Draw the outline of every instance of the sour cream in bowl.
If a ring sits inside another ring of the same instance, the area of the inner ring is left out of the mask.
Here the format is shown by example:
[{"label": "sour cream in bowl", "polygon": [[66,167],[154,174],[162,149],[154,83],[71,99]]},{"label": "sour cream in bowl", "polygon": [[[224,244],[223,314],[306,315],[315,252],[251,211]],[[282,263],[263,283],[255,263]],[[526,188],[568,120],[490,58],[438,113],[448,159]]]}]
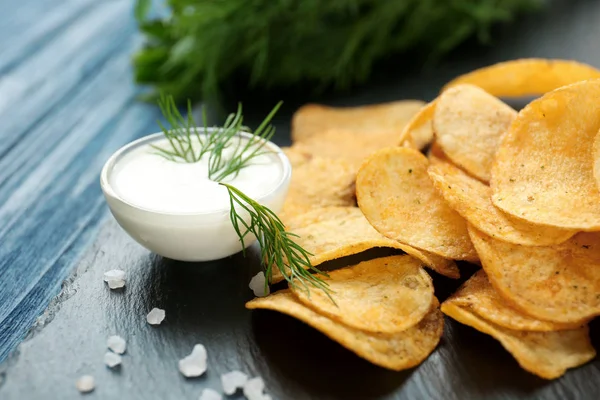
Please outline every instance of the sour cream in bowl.
[{"label": "sour cream in bowl", "polygon": [[[150,251],[171,259],[186,261],[208,261],[224,258],[242,250],[242,245],[230,219],[230,200],[227,188],[209,179],[209,156],[205,155],[199,161],[192,163],[167,159],[159,154],[155,147],[171,150],[170,143],[163,133],[157,133],[142,138],[126,145],[113,154],[103,167],[100,180],[102,189],[112,214],[123,229],[135,240]],[[280,211],[289,186],[291,174],[291,166],[288,159],[278,146],[270,142],[265,142],[261,155],[252,159],[251,163],[236,174],[226,178],[221,182],[231,184],[248,196],[276,213]],[[233,140],[237,143],[246,144],[253,135],[240,131]],[[230,156],[236,146],[231,146],[223,151],[223,158]],[[244,241],[246,247],[252,244],[255,238],[249,235]],[[236,212],[250,220],[248,215],[236,206]],[[203,128],[197,132],[204,132]]]}]

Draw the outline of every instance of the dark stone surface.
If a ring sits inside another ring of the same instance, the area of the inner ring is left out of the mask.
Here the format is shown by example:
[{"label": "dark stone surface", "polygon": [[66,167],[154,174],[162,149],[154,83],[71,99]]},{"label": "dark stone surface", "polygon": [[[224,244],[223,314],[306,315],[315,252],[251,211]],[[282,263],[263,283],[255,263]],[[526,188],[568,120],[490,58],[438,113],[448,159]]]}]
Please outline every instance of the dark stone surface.
[{"label": "dark stone surface", "polygon": [[[49,308],[32,334],[8,360],[6,378],[0,393],[2,399],[76,399],[81,397],[73,385],[78,375],[91,374],[96,378],[97,389],[85,398],[112,399],[195,399],[204,387],[220,389],[219,375],[235,368],[265,378],[269,392],[277,399],[405,399],[424,398],[447,399],[484,398],[593,398],[598,385],[600,361],[594,361],[554,382],[546,382],[522,370],[511,356],[492,338],[447,319],[444,336],[437,350],[419,367],[404,372],[392,372],[369,364],[299,321],[270,311],[247,311],[243,304],[254,296],[246,286],[259,267],[255,255],[245,259],[240,254],[218,262],[206,263],[180,263],[151,255],[131,240],[110,218],[94,244],[83,258],[75,276],[65,284],[62,293]],[[209,369],[205,376],[194,379],[184,379],[177,370],[177,361],[189,353],[195,343],[205,344],[209,355]],[[102,358],[106,348],[106,337],[116,333],[126,338],[128,346],[121,367],[113,371],[104,366]],[[102,279],[103,272],[116,267],[123,268],[127,274],[127,286],[122,290],[110,291]],[[166,309],[166,318],[162,325],[155,327],[146,324],[145,315],[153,306]],[[435,275],[436,294],[442,299],[452,292],[458,283]],[[599,327],[594,327],[592,335],[599,346]],[[466,277],[474,269],[463,266]],[[365,256],[379,256],[373,252]]]},{"label": "dark stone surface", "polygon": [[[265,378],[269,392],[277,399],[444,399],[493,398],[595,399],[599,397],[600,362],[596,360],[550,383],[521,370],[515,361],[494,339],[448,319],[441,344],[423,364],[408,371],[396,373],[373,366],[294,319],[269,311],[248,312],[242,305],[253,296],[246,284],[258,268],[255,256],[245,260],[240,254],[219,262],[200,264],[179,263],[153,256],[126,237],[102,206],[96,177],[103,160],[126,140],[153,131],[154,112],[131,101],[134,93],[125,68],[131,47],[128,39],[111,58],[98,60],[102,74],[94,72],[80,78],[85,101],[74,99],[70,109],[57,97],[64,84],[45,95],[52,99],[43,115],[55,115],[56,125],[30,125],[30,119],[6,119],[24,133],[21,142],[47,156],[40,165],[52,162],[68,173],[59,178],[49,174],[20,176],[22,170],[0,178],[3,188],[0,221],[13,224],[0,226],[0,293],[5,302],[0,305],[0,352],[8,351],[44,305],[72,266],[78,266],[21,346],[0,367],[0,400],[81,398],[73,383],[82,374],[94,374],[98,387],[87,399],[195,399],[204,387],[220,388],[218,375],[234,368]],[[459,53],[434,69],[385,69],[368,87],[337,97],[306,98],[288,94],[283,112],[277,118],[277,143],[289,143],[289,117],[298,104],[316,100],[337,105],[365,104],[404,98],[432,99],[444,82],[458,74],[494,62],[512,58],[537,56],[577,59],[600,67],[600,2],[592,0],[555,1],[543,14],[531,16],[500,33],[493,48],[464,47]],[[203,343],[209,352],[209,371],[199,379],[184,379],[177,369],[177,361],[190,352],[195,343]],[[122,367],[112,372],[102,362],[107,336],[118,333],[129,341]],[[256,94],[244,101],[251,127],[279,98],[281,94]],[[128,272],[128,285],[123,291],[109,291],[101,277],[104,271],[120,267]],[[87,46],[88,53],[73,49],[83,67],[111,52],[108,38],[103,48]],[[145,314],[153,307],[165,308],[167,316],[162,326],[152,327],[145,323]],[[457,282],[435,276],[436,293],[442,300],[458,286]],[[21,159],[13,151],[0,160],[5,171]],[[69,141],[60,152],[52,150],[61,136],[52,136],[51,131],[64,132]],[[16,137],[0,132],[7,149],[20,149]],[[97,112],[70,120],[75,105]],[[594,321],[591,334],[595,345],[600,345],[600,325]],[[102,6],[121,16],[121,8],[117,1]],[[47,186],[51,187],[33,201],[27,195]],[[13,219],[11,207],[21,201],[19,219]],[[43,98],[28,105],[31,110],[41,108]],[[66,122],[80,128],[63,130]],[[355,259],[338,261],[336,265],[351,263]],[[102,227],[92,243],[85,239],[94,235]],[[33,141],[47,132],[47,139]],[[128,27],[119,17],[112,20]],[[67,162],[78,151],[76,161]],[[24,181],[32,191],[25,193]],[[465,277],[473,270],[466,266]],[[79,32],[64,31],[74,36]]]}]

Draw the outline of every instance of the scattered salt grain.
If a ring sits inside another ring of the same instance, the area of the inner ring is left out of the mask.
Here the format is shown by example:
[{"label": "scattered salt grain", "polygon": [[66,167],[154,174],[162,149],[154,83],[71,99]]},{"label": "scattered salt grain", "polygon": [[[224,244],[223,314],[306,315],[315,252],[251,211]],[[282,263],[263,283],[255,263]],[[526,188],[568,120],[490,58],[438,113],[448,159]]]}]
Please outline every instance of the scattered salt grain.
[{"label": "scattered salt grain", "polygon": [[182,374],[186,377],[197,377],[202,375],[206,371],[207,367],[207,354],[206,350],[204,346],[200,344],[196,344],[193,349],[191,354],[185,357],[179,361],[179,369]]},{"label": "scattered salt grain", "polygon": [[106,352],[104,356],[104,361],[106,365],[110,368],[113,368],[121,364],[123,358],[119,355],[111,352]]},{"label": "scattered salt grain", "polygon": [[115,335],[108,337],[107,343],[107,347],[115,353],[118,354],[122,354],[125,352],[126,348],[126,341],[122,337]]},{"label": "scattered salt grain", "polygon": [[213,389],[207,388],[202,391],[202,392],[199,398],[199,400],[222,400],[222,395]]},{"label": "scattered salt grain", "polygon": [[104,273],[104,280],[108,285],[110,289],[116,289],[121,288],[125,286],[125,272],[118,269],[114,269]]},{"label": "scattered salt grain", "polygon": [[243,388],[243,392],[245,396],[248,400],[272,400],[271,396],[265,393],[264,394],[265,385],[263,379],[260,377],[257,377],[250,379],[244,384]]},{"label": "scattered salt grain", "polygon": [[79,378],[76,382],[76,387],[79,392],[84,393],[88,393],[94,390],[95,388],[95,382],[93,376],[88,375],[84,375]]},{"label": "scattered salt grain", "polygon": [[146,318],[148,323],[152,325],[160,325],[165,318],[165,311],[162,309],[156,308],[154,308],[148,313]]},{"label": "scattered salt grain", "polygon": [[261,271],[254,276],[251,280],[249,284],[249,288],[253,291],[255,296],[259,297],[263,297],[269,294],[269,287],[267,286],[265,292],[265,281],[266,281],[265,277],[264,272]]},{"label": "scattered salt grain", "polygon": [[223,390],[226,395],[231,395],[235,393],[238,388],[242,388],[247,381],[249,376],[240,371],[235,370],[221,375],[221,382]]}]

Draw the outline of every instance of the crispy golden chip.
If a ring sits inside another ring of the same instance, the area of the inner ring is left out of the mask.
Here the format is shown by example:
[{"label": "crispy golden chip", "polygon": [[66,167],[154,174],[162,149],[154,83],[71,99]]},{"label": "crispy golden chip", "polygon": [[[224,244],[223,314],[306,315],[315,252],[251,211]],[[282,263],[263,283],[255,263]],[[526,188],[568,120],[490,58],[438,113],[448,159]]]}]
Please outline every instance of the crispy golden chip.
[{"label": "crispy golden chip", "polygon": [[417,324],[429,311],[434,300],[434,290],[431,278],[422,268],[419,261],[409,255],[401,255],[368,260],[353,266],[329,272],[329,277],[322,277],[332,291],[328,294],[319,290],[312,290],[308,292],[300,284],[291,287],[292,293],[305,305],[330,318],[353,328],[380,333],[396,333],[407,329]]},{"label": "crispy golden chip", "polygon": [[532,102],[519,113],[498,150],[492,169],[492,199],[495,205],[507,213],[534,223],[578,230],[600,230],[600,193],[593,176],[592,148],[594,139],[600,128],[600,79],[581,82],[555,90]]},{"label": "crispy golden chip", "polygon": [[283,290],[266,297],[257,298],[245,304],[248,309],[266,309],[281,312],[297,319],[316,329],[354,353],[374,364],[382,367],[397,371],[414,367],[424,361],[437,345],[443,332],[443,316],[437,307],[437,300],[429,313],[416,325],[404,331],[393,334],[380,334],[353,329],[334,321],[314,311],[300,302],[287,290]]},{"label": "crispy golden chip", "polygon": [[433,181],[435,186],[450,206],[476,228],[497,239],[512,243],[533,246],[545,246],[562,243],[574,235],[576,231],[547,226],[537,225],[523,221],[504,213],[493,205],[491,198],[491,189],[476,179],[469,176],[457,167],[444,162],[440,162],[430,165],[428,172]]},{"label": "crispy golden chip", "polygon": [[494,324],[504,328],[514,330],[537,331],[543,332],[560,330],[577,329],[581,327],[581,324],[564,324],[536,319],[511,306],[508,302],[501,297],[492,286],[483,270],[479,270],[461,286],[461,288],[443,303],[454,304],[463,308]]},{"label": "crispy golden chip", "polygon": [[316,208],[330,206],[355,206],[354,186],[356,174],[355,168],[342,160],[332,160],[319,157],[313,157],[300,165],[293,168],[289,191],[280,216],[285,222],[291,217]]},{"label": "crispy golden chip", "polygon": [[501,296],[517,308],[527,314],[540,319],[562,323],[582,323],[600,314],[600,233],[579,233],[565,243],[547,247],[528,247],[509,243],[494,239],[469,225],[469,232],[481,259],[482,265],[491,283]]},{"label": "crispy golden chip", "polygon": [[309,137],[294,145],[294,147],[301,148],[303,152],[324,158],[344,160],[354,166],[357,171],[366,157],[383,148],[397,146],[399,132],[370,132],[366,135],[365,132],[337,130],[328,130]]},{"label": "crispy golden chip", "polygon": [[416,100],[405,100],[400,101],[357,107],[332,107],[314,104],[308,104],[297,110],[292,119],[292,141],[297,142],[303,141],[313,135],[332,129],[336,129],[368,135],[368,134],[380,132],[398,136],[404,126],[417,111],[421,108],[424,102]]},{"label": "crispy golden chip", "polygon": [[313,155],[305,151],[301,148],[297,146],[293,146],[289,147],[282,147],[282,150],[289,160],[292,167],[295,168],[300,166],[311,160]]},{"label": "crispy golden chip", "polygon": [[476,70],[461,76],[453,80],[444,87],[442,91],[460,84],[470,84],[478,86],[494,96],[516,96],[537,95],[546,93],[560,87],[584,80],[600,78],[600,71],[588,65],[568,60],[528,59],[520,59],[500,63]]},{"label": "crispy golden chip", "polygon": [[436,99],[421,108],[404,127],[404,128],[400,134],[398,143],[402,144],[407,141],[413,145],[417,149],[422,149],[432,142],[434,135],[432,121],[435,109]]},{"label": "crispy golden chip", "polygon": [[595,357],[596,353],[590,342],[589,333],[587,326],[578,329],[549,332],[538,332],[514,330],[504,328],[486,320],[475,314],[471,310],[449,302],[443,302],[442,307],[442,312],[461,323],[472,327],[493,337],[500,342],[507,351],[512,354],[521,367],[533,374],[545,379],[554,379],[563,375],[567,369],[576,367],[586,363]]},{"label": "crispy golden chip", "polygon": [[597,185],[598,190],[600,190],[600,130],[596,136],[594,147],[594,175],[596,179]]},{"label": "crispy golden chip", "polygon": [[517,115],[516,111],[498,99],[473,85],[457,85],[442,93],[438,98],[433,120],[433,125],[437,143],[447,156],[456,164],[474,176],[486,182],[490,181],[490,172],[493,159],[502,138]]},{"label": "crispy golden chip", "polygon": [[465,220],[449,206],[435,188],[427,173],[429,163],[425,156],[413,149],[396,147],[379,151],[365,161],[358,173],[356,187],[358,203],[364,214],[374,228],[387,237],[450,259],[477,261],[478,257],[468,236]]},{"label": "crispy golden chip", "polygon": [[[459,278],[459,271],[454,261],[423,251],[419,250],[385,237],[375,230],[357,207],[326,207],[310,211],[289,219],[286,224],[287,230],[299,236],[295,242],[313,255],[310,257],[311,265],[316,266],[324,262],[359,253],[377,247],[385,247],[399,249],[417,258],[426,266],[443,275],[453,278]],[[275,283],[284,279],[282,274],[277,269],[273,269],[271,283]]]},{"label": "crispy golden chip", "polygon": [[445,154],[436,141],[433,141],[427,153],[427,157],[431,165],[432,164],[441,163],[439,162],[453,164],[453,163]]}]

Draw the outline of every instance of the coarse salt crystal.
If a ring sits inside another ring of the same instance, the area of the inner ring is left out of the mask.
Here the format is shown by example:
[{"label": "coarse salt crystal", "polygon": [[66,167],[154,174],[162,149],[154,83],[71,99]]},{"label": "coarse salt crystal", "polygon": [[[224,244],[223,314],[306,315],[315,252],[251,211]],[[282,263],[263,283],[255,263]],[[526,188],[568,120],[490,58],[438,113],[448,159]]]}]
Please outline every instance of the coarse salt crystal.
[{"label": "coarse salt crystal", "polygon": [[207,353],[205,347],[201,344],[196,344],[193,349],[191,354],[185,357],[179,361],[179,369],[182,374],[186,377],[197,377],[202,375],[206,371],[207,367]]},{"label": "coarse salt crystal", "polygon": [[207,388],[202,391],[202,392],[199,398],[199,400],[222,400],[222,395],[213,389]]},{"label": "coarse salt crystal", "polygon": [[121,364],[123,358],[119,355],[111,352],[106,352],[104,356],[104,361],[107,366],[111,368],[113,368]]},{"label": "coarse salt crystal", "polygon": [[238,388],[243,388],[244,384],[248,381],[248,376],[242,372],[237,370],[232,371],[221,375],[221,382],[223,390],[226,395],[231,395],[235,393]]},{"label": "coarse salt crystal", "polygon": [[152,325],[160,325],[165,318],[165,310],[157,308],[154,308],[148,313],[146,318],[148,323]]},{"label": "coarse salt crystal", "polygon": [[124,280],[125,278],[125,272],[122,270],[117,269],[113,269],[104,273],[104,281],[113,280]]},{"label": "coarse salt crystal", "polygon": [[110,289],[116,289],[121,288],[125,286],[125,273],[123,270],[115,269],[104,273],[104,280],[108,285]]},{"label": "coarse salt crystal", "polygon": [[93,391],[95,388],[95,382],[93,376],[89,375],[84,375],[79,378],[76,382],[76,388],[82,393],[87,393]]},{"label": "coarse salt crystal", "polygon": [[268,285],[265,292],[265,283],[266,279],[263,270],[254,276],[251,280],[249,284],[249,288],[253,291],[254,295],[258,297],[263,297],[269,294],[270,291]]},{"label": "coarse salt crystal", "polygon": [[106,281],[110,289],[117,289],[121,288],[125,286],[125,281],[123,280],[110,280]]},{"label": "coarse salt crystal", "polygon": [[244,385],[243,388],[243,392],[245,396],[248,400],[272,400],[271,396],[265,393],[264,394],[265,385],[263,379],[260,377],[250,378]]},{"label": "coarse salt crystal", "polygon": [[112,335],[114,336],[110,336],[107,340],[107,347],[115,353],[119,354],[123,354],[125,352],[126,348],[126,340],[121,337],[117,335]]}]

